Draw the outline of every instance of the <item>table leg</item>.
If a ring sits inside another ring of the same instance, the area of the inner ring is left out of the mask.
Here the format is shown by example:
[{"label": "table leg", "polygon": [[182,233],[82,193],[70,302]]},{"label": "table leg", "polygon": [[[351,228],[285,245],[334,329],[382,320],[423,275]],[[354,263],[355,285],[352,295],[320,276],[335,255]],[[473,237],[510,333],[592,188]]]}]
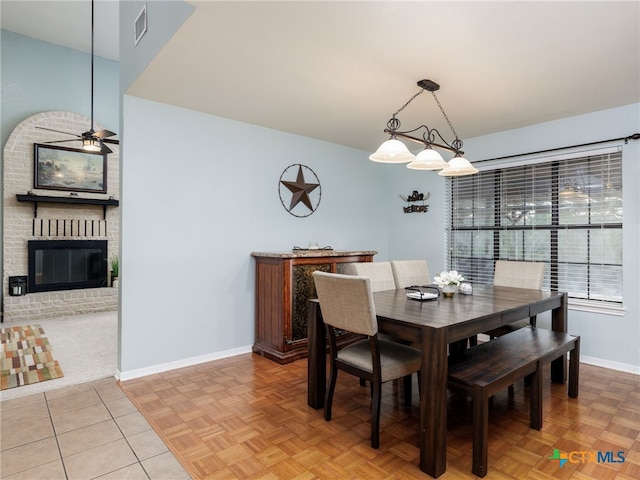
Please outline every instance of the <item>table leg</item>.
[{"label": "table leg", "polygon": [[447,377],[448,373],[447,350],[447,339],[445,329],[439,329],[423,328],[422,333],[422,362],[420,392],[420,469],[435,478],[446,472],[447,431]]},{"label": "table leg", "polygon": [[308,365],[308,405],[316,410],[324,407],[326,384],[326,329],[321,314],[319,302],[316,300],[308,300],[307,307]]},{"label": "table leg", "polygon": [[[562,296],[562,301],[560,307],[552,311],[552,330],[566,333],[568,328],[568,294],[564,293]],[[565,383],[567,379],[567,369],[566,354],[564,354],[557,359],[551,362],[551,380],[555,383]]]}]

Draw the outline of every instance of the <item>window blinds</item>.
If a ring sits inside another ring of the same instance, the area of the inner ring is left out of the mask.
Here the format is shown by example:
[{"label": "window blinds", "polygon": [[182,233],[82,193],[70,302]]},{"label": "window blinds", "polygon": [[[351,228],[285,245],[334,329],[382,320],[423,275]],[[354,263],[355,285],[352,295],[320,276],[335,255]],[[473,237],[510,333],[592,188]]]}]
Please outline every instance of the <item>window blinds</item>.
[{"label": "window blinds", "polygon": [[602,302],[622,303],[622,234],[623,222],[621,149],[617,147],[534,159],[520,159],[507,162],[488,162],[477,175],[450,178],[447,183],[447,229],[445,237],[449,267],[457,270],[474,283],[492,283],[495,260],[543,261],[547,264],[543,288],[569,292],[569,297]]}]

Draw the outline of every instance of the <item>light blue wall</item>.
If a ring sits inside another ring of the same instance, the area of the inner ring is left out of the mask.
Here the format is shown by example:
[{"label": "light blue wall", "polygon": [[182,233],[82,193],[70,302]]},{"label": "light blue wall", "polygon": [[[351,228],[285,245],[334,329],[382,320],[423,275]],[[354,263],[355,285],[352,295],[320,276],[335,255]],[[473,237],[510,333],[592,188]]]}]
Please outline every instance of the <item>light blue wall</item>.
[{"label": "light blue wall", "polygon": [[[249,254],[253,251],[288,251],[295,245],[306,246],[311,240],[341,250],[377,250],[376,259],[388,259],[388,200],[385,195],[387,166],[370,163],[366,152],[132,97],[124,96],[126,147],[121,169],[122,191],[121,370],[125,376],[130,371],[252,345],[254,340],[254,260]],[[278,192],[279,177],[285,168],[294,163],[303,163],[315,171],[322,184],[322,199],[316,212],[305,218],[295,218],[282,207]]]},{"label": "light blue wall", "polygon": [[[12,130],[23,120],[37,113],[59,110],[79,113],[91,118],[91,58],[88,54],[2,30],[1,35],[1,81],[2,85],[1,100],[1,143],[3,147]],[[94,67],[94,120],[112,131],[119,133],[119,66],[117,62],[95,56]]]},{"label": "light blue wall", "polygon": [[[584,360],[615,368],[640,372],[640,254],[640,170],[640,141],[631,140],[628,144],[617,142],[623,146],[623,185],[624,205],[623,274],[624,316],[618,316],[587,312],[571,309],[569,313],[569,332],[581,336],[581,354]],[[640,132],[640,103],[626,106],[466,140],[464,146],[466,157],[472,160],[480,160],[623,137]],[[418,175],[424,172],[412,172],[402,166],[390,171],[389,196],[411,189],[412,185],[431,191],[431,210],[422,220],[422,214],[403,215],[394,213],[399,208],[393,202],[390,211],[390,235],[389,252],[393,259],[424,255],[428,257],[432,273],[444,265],[444,243],[442,234],[445,224],[443,207],[444,178],[425,172],[423,184]]]},{"label": "light blue wall", "polygon": [[[47,111],[67,111],[83,114],[90,119],[91,113],[91,58],[88,54],[9,32],[1,29],[0,34],[0,80],[1,84],[0,109],[0,158],[4,159],[4,146],[13,129],[21,122],[32,115]],[[94,121],[120,134],[120,115],[119,66],[117,62],[95,56],[94,65]],[[0,206],[4,203],[3,182],[0,182]],[[0,248],[0,264],[4,264],[4,249]],[[0,160],[0,178],[3,178],[3,168],[4,162]],[[0,208],[0,225],[3,225],[2,208]],[[2,241],[2,231],[0,231],[0,244]],[[91,127],[87,123],[87,130]]]},{"label": "light blue wall", "polygon": [[[445,266],[445,253],[443,237],[445,216],[445,183],[443,178],[433,171],[420,171],[408,169],[405,164],[388,166],[389,170],[386,192],[390,206],[389,225],[389,247],[390,257],[397,260],[418,258],[427,260],[431,276],[443,270]],[[425,194],[430,193],[430,198],[424,203],[430,205],[427,213],[404,213],[403,207],[407,205],[398,195],[408,196],[415,190]]]}]

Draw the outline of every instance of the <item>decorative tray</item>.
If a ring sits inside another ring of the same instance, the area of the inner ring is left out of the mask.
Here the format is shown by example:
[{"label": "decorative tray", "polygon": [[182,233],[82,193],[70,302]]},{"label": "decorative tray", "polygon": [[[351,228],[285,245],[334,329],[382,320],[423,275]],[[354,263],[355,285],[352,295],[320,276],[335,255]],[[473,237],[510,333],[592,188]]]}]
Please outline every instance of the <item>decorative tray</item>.
[{"label": "decorative tray", "polygon": [[421,301],[433,300],[439,298],[440,292],[438,288],[433,286],[408,286],[410,287],[405,287],[407,298],[410,299]]}]

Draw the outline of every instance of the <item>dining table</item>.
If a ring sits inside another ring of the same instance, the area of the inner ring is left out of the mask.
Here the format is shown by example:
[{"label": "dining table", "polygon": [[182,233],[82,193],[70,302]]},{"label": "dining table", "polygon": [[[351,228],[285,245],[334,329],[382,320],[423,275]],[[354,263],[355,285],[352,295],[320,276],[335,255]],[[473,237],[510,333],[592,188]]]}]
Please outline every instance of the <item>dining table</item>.
[{"label": "dining table", "polygon": [[[422,354],[420,390],[420,469],[436,479],[446,471],[447,435],[447,385],[449,345],[460,345],[466,339],[489,330],[550,311],[551,315],[551,330],[567,332],[568,296],[566,292],[550,291],[474,284],[472,294],[456,294],[451,298],[440,296],[433,300],[421,301],[407,297],[407,290],[403,289],[374,292],[373,297],[379,331],[420,346]],[[324,407],[326,385],[326,332],[318,299],[310,299],[308,303],[307,315],[308,341],[308,406],[317,409]],[[551,362],[551,381],[564,384],[567,379],[566,354]]]}]

